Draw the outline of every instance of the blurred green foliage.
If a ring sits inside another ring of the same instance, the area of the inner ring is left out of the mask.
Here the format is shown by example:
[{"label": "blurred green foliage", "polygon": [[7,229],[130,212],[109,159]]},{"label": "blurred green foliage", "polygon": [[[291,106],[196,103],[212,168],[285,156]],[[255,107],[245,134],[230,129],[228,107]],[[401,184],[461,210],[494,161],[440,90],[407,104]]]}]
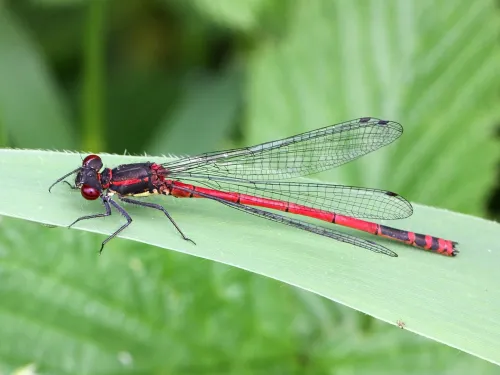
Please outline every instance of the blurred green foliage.
[{"label": "blurred green foliage", "polygon": [[[0,145],[8,147],[55,149],[118,153],[189,154],[269,140],[361,116],[374,116],[402,122],[406,132],[397,145],[319,178],[398,191],[413,201],[486,217],[486,203],[493,190],[500,153],[495,127],[500,123],[498,99],[500,54],[498,45],[499,9],[492,1],[367,1],[319,0],[311,2],[268,0],[5,0],[0,2]],[[196,258],[118,239],[101,258],[93,252],[102,238],[73,231],[50,231],[33,225],[2,218],[0,232],[0,374],[33,363],[41,374],[142,373],[216,374],[350,373],[446,373],[499,373],[495,366],[374,320],[326,300],[261,277]],[[20,171],[25,183],[29,183],[29,171]]]}]

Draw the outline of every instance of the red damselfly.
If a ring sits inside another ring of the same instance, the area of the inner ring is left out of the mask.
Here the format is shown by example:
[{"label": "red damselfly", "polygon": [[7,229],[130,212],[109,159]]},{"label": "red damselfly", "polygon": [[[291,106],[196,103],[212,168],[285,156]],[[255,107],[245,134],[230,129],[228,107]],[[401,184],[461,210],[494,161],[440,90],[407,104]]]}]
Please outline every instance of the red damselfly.
[{"label": "red damselfly", "polygon": [[164,163],[138,163],[121,165],[113,169],[104,168],[101,158],[96,155],[88,155],[79,167],[58,179],[49,189],[73,174],[77,173],[73,188],[80,190],[83,197],[88,200],[101,199],[106,212],[77,218],[69,227],[82,220],[110,216],[112,206],[128,221],[103,241],[101,248],[132,222],[130,215],[111,198],[115,195],[123,202],[159,210],[165,214],[185,240],[192,241],[183,232],[163,206],[130,198],[158,194],[182,198],[206,198],[248,213],[380,253],[395,257],[396,253],[377,243],[266,210],[264,208],[310,217],[402,242],[416,247],[450,256],[457,256],[456,242],[428,235],[402,230],[360,219],[403,219],[414,213],[411,204],[398,194],[383,190],[339,185],[282,181],[312,174],[339,166],[391,143],[402,135],[403,129],[399,123],[367,117],[349,121],[275,141],[268,142],[251,147],[208,153]]}]

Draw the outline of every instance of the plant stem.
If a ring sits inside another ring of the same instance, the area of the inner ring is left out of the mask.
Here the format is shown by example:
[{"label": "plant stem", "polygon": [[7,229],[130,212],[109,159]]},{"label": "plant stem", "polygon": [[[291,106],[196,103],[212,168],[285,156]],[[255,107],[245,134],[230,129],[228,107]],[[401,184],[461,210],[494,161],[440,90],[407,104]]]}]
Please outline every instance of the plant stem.
[{"label": "plant stem", "polygon": [[88,2],[88,7],[86,21],[86,29],[84,35],[84,70],[83,87],[82,120],[82,146],[84,150],[98,152],[105,149],[105,142],[103,137],[104,131],[104,107],[103,103],[104,97],[104,66],[105,32],[105,7],[107,2],[102,0],[92,0]]}]

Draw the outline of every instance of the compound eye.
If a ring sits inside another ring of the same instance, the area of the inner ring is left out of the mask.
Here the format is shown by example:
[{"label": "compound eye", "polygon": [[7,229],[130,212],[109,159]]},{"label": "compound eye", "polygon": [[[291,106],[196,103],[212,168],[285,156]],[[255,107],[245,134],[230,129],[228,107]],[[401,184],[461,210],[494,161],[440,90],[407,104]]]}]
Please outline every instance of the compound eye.
[{"label": "compound eye", "polygon": [[82,165],[84,167],[88,167],[96,171],[98,171],[102,168],[103,164],[101,159],[98,155],[91,154],[84,158]]},{"label": "compound eye", "polygon": [[100,195],[100,191],[94,187],[84,184],[81,188],[81,194],[85,199],[90,200],[96,200]]}]

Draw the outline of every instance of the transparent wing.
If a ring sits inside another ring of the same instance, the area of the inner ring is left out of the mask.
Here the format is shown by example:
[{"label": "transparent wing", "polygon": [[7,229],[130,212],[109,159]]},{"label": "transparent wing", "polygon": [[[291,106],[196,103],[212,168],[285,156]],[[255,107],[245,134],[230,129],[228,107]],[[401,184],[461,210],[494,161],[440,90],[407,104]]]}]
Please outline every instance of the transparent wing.
[{"label": "transparent wing", "polygon": [[294,227],[303,230],[357,246],[378,253],[384,254],[393,257],[397,257],[398,255],[387,248],[372,241],[361,239],[350,235],[325,228],[299,220],[291,218],[271,212],[248,206],[223,200],[216,197],[186,188],[178,186],[175,188],[210,199],[217,201],[225,205],[253,215]]},{"label": "transparent wing", "polygon": [[250,147],[203,154],[166,163],[162,165],[172,174],[182,173],[186,178],[190,175],[200,175],[226,177],[255,181],[272,179],[277,180],[304,176],[330,169],[348,162],[391,143],[399,137],[403,131],[402,127],[399,123],[375,118],[361,118],[315,130],[280,140],[273,141]]},{"label": "transparent wing", "polygon": [[181,178],[183,182],[190,182],[196,185],[201,185],[213,189],[244,194],[303,205],[312,208],[360,218],[389,220],[409,217],[413,212],[411,204],[401,196],[391,192],[383,190],[328,184],[285,182],[251,182],[226,179],[215,177],[208,179],[189,179]]}]

